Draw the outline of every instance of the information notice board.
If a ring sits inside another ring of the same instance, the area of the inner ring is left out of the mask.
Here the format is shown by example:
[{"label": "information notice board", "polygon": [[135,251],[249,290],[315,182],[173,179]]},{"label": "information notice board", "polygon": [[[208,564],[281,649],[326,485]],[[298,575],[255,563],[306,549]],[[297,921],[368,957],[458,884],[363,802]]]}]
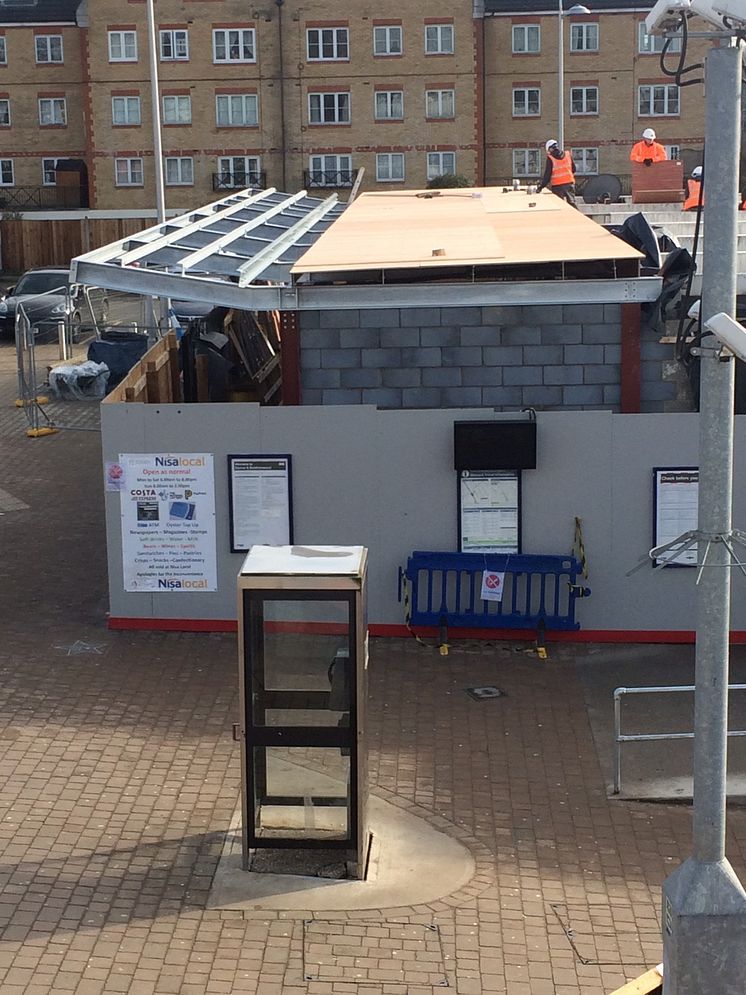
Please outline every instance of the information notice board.
[{"label": "information notice board", "polygon": [[520,477],[518,471],[485,471],[463,470],[459,474],[459,551],[464,552],[520,553]]},{"label": "information notice board", "polygon": [[246,552],[254,545],[288,545],[293,543],[291,456],[286,454],[233,454],[228,456],[230,516],[230,539],[232,552]]},{"label": "information notice board", "polygon": [[[656,467],[654,471],[654,525],[653,546],[656,547],[672,541],[685,532],[696,530],[698,523],[698,488],[699,472],[697,467],[680,467],[668,468]],[[665,566],[697,566],[697,551],[696,545]],[[664,561],[658,558],[655,565],[660,565]]]}]

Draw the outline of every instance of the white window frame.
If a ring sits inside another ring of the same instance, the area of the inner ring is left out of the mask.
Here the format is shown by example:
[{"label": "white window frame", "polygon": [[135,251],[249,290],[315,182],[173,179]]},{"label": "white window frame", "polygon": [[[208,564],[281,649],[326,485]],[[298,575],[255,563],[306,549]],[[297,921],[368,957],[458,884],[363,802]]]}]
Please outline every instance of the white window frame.
[{"label": "white window frame", "polygon": [[378,25],[373,27],[373,54],[377,57],[398,57],[403,55],[403,29],[401,25]]},{"label": "white window frame", "polygon": [[[143,159],[140,157],[119,157],[114,160],[115,186],[119,188],[124,187],[142,187],[144,183]],[[124,179],[120,175],[119,164],[126,164],[126,168],[124,171]]]},{"label": "white window frame", "polygon": [[[539,54],[541,51],[541,25],[537,23],[535,24],[516,24],[512,25],[512,54]],[[529,47],[529,34],[535,32],[536,41],[536,47]]]},{"label": "white window frame", "polygon": [[12,123],[10,98],[0,98],[0,108],[5,104],[5,111],[7,114],[7,121],[0,120],[0,128],[10,127]]},{"label": "white window frame", "polygon": [[[14,165],[13,159],[9,158],[0,158],[0,186],[15,186]],[[9,175],[9,179],[5,177]]]},{"label": "white window frame", "polygon": [[[598,175],[600,170],[599,163],[600,156],[598,147],[581,147],[579,148],[572,148],[570,152],[576,167],[576,175],[583,176]],[[588,162],[589,158],[595,158],[595,168],[588,168]]]},{"label": "white window frame", "polygon": [[[405,157],[403,153],[376,153],[376,181],[384,183],[405,182]],[[401,175],[393,175],[395,171],[400,172]],[[396,163],[396,170],[393,165]]]},{"label": "white window frame", "polygon": [[[164,158],[164,181],[166,186],[194,186],[194,161],[192,156],[168,156]],[[169,178],[169,167],[176,163],[176,169],[177,179]],[[185,171],[188,175],[187,179],[182,175]]]},{"label": "white window frame", "polygon": [[[258,94],[254,93],[239,93],[235,94],[216,94],[216,123],[218,127],[257,127],[259,123]],[[238,103],[238,114],[236,112]]]},{"label": "white window frame", "polygon": [[[112,127],[133,127],[142,125],[140,96],[136,95],[114,95],[111,100],[112,112]],[[121,116],[122,120],[117,122],[117,114],[116,107],[121,104],[123,112]]]},{"label": "white window frame", "polygon": [[446,152],[429,152],[426,154],[427,176],[428,181],[447,175],[456,175],[456,153],[451,151]]},{"label": "white window frame", "polygon": [[[661,55],[666,39],[663,35],[651,35],[647,34],[645,20],[639,22],[638,31],[638,54]],[[671,38],[667,51],[673,54],[681,53],[681,38]]]},{"label": "white window frame", "polygon": [[[159,32],[159,55],[160,61],[189,61],[189,54],[188,29],[161,29]],[[171,54],[166,54],[164,50],[164,44],[170,48]]]},{"label": "white window frame", "polygon": [[[261,158],[256,156],[222,156],[217,158],[217,169],[219,177],[233,177],[240,174],[244,174],[244,183],[239,183],[221,184],[221,188],[230,189],[241,189],[247,186],[254,186],[261,182]],[[236,166],[237,162],[242,164],[237,170]],[[250,182],[256,176],[257,183]]]},{"label": "white window frame", "polygon": [[455,50],[455,32],[453,23],[443,23],[441,24],[429,24],[425,25],[425,55],[453,55]]},{"label": "white window frame", "polygon": [[[349,28],[345,26],[330,27],[306,28],[306,57],[308,62],[335,61],[349,61]],[[318,54],[312,55],[312,39],[314,50],[318,49]]]},{"label": "white window frame", "polygon": [[[256,33],[254,28],[230,28],[226,29],[212,29],[213,64],[247,64],[256,63],[257,59],[256,42]],[[222,35],[222,42],[221,48],[224,54],[218,55],[218,42]],[[237,57],[230,55],[236,45],[238,50],[241,54]],[[250,55],[245,57],[244,52],[248,47]],[[235,41],[231,41],[231,35],[238,36]]]},{"label": "white window frame", "polygon": [[444,119],[451,120],[455,118],[455,90],[451,89],[425,90],[425,115],[426,119]]},{"label": "white window frame", "polygon": [[0,35],[0,65],[7,65],[7,41],[5,35]]},{"label": "white window frame", "polygon": [[[138,62],[138,53],[137,32],[134,30],[113,30],[108,32],[108,48],[109,62],[113,63],[126,62]],[[115,54],[113,45],[115,38],[118,40],[118,54]]]},{"label": "white window frame", "polygon": [[[680,116],[680,90],[676,84],[660,83],[662,84],[644,84],[638,86],[638,117],[661,117],[665,116],[676,117]],[[662,91],[664,111],[655,111],[656,90]],[[669,110],[669,105],[675,96],[676,111]],[[645,97],[649,110],[643,110],[643,103]]]},{"label": "white window frame", "polygon": [[[539,117],[541,114],[541,87],[535,87],[513,87],[512,92],[512,117]],[[531,111],[531,93],[537,93],[537,102],[535,111]],[[523,95],[522,99],[518,99],[521,94]],[[523,103],[523,109],[519,106]]]},{"label": "white window frame", "polygon": [[[192,123],[192,111],[191,96],[188,94],[166,94],[162,96],[162,124],[170,126],[184,126]],[[182,109],[186,107],[187,113],[186,119],[182,117]]]},{"label": "white window frame", "polygon": [[[348,154],[318,154],[309,156],[308,164],[309,180],[314,187],[324,186],[329,187],[351,186],[354,179],[352,156]],[[349,182],[344,184],[323,182],[324,183],[313,183],[313,175],[323,175],[334,174],[336,178],[341,174],[349,174]]]},{"label": "white window frame", "polygon": [[664,147],[669,158],[669,160],[681,160],[681,147],[679,143],[675,144],[665,145]]},{"label": "white window frame", "polygon": [[[600,42],[599,22],[574,22],[570,24],[570,52],[574,53],[595,52],[599,52]],[[596,38],[592,38],[593,34]],[[580,40],[580,44],[576,43]]]},{"label": "white window frame", "polygon": [[[596,85],[574,85],[570,87],[570,102],[569,104],[571,116],[597,116],[599,113],[599,87]],[[581,110],[573,110],[574,94],[580,94]],[[593,92],[595,99],[595,109],[589,109],[589,93]]]},{"label": "white window frame", "polygon": [[351,123],[351,95],[349,91],[337,91],[333,92],[308,92],[308,120],[310,126],[336,125],[341,124],[347,125]]},{"label": "white window frame", "polygon": [[[62,97],[42,97],[38,99],[38,119],[40,127],[62,127],[67,126],[67,119],[66,98]],[[47,116],[48,120],[43,119]]]},{"label": "white window frame", "polygon": [[[56,178],[55,171],[57,163],[60,160],[57,158],[45,157],[41,159],[42,173],[42,182],[43,186],[56,186]],[[49,172],[53,175],[54,179],[48,179]],[[47,164],[52,164],[50,168]]]},{"label": "white window frame", "polygon": [[[35,49],[36,64],[64,64],[64,58],[63,36],[59,34],[51,34],[47,35],[34,35]],[[44,42],[44,52],[40,52],[39,42]],[[57,49],[55,42],[58,44],[58,52],[54,50]],[[53,57],[58,54],[60,57]],[[44,56],[40,59],[40,54]]]},{"label": "white window frame", "polygon": [[512,177],[537,177],[541,175],[542,167],[542,159],[541,150],[534,148],[521,148],[512,150]]},{"label": "white window frame", "polygon": [[401,90],[378,90],[374,92],[374,119],[377,121],[401,121],[404,117],[404,92]]}]

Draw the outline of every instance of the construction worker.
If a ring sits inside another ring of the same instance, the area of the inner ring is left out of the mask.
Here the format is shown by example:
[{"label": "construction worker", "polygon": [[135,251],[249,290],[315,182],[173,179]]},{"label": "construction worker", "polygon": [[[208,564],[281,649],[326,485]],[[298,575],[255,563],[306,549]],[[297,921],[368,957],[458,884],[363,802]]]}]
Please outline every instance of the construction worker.
[{"label": "construction worker", "polygon": [[576,166],[569,151],[560,150],[556,140],[552,139],[545,143],[547,158],[543,175],[537,189],[537,193],[548,185],[553,193],[575,207],[574,189]]},{"label": "construction worker", "polygon": [[691,178],[687,180],[687,196],[683,205],[683,211],[696,210],[701,207],[704,202],[702,190],[702,166],[696,166],[692,171]]},{"label": "construction worker", "polygon": [[648,128],[643,131],[642,140],[636,143],[633,147],[630,154],[630,161],[637,163],[643,163],[648,166],[655,162],[666,161],[668,158],[665,148],[656,141],[656,133],[652,128]]}]

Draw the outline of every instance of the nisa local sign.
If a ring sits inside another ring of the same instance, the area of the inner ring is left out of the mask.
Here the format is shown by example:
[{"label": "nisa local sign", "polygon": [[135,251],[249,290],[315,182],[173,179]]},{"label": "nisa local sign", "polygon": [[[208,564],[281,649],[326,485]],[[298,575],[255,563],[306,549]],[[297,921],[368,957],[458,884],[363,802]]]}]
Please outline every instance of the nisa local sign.
[{"label": "nisa local sign", "polygon": [[194,580],[174,578],[172,579],[162,579],[158,578],[158,588],[168,590],[196,590],[209,588],[207,579]]},{"label": "nisa local sign", "polygon": [[205,466],[205,460],[203,456],[197,457],[174,457],[176,456],[165,457],[155,456],[154,461],[155,465],[159,467],[200,467]]}]

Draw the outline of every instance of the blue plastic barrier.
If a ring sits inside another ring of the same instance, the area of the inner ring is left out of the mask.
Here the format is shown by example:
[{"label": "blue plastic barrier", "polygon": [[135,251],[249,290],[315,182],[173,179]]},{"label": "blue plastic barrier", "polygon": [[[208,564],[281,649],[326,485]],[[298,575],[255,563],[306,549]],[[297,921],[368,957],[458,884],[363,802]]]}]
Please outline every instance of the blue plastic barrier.
[{"label": "blue plastic barrier", "polygon": [[[411,586],[408,620],[411,625],[509,629],[539,629],[572,631],[581,628],[575,617],[575,601],[591,592],[577,583],[583,567],[574,556],[437,552],[414,551],[408,559],[406,569],[399,571],[399,598],[401,602],[404,582]],[[505,573],[502,601],[481,599],[482,575],[485,570]]]}]

